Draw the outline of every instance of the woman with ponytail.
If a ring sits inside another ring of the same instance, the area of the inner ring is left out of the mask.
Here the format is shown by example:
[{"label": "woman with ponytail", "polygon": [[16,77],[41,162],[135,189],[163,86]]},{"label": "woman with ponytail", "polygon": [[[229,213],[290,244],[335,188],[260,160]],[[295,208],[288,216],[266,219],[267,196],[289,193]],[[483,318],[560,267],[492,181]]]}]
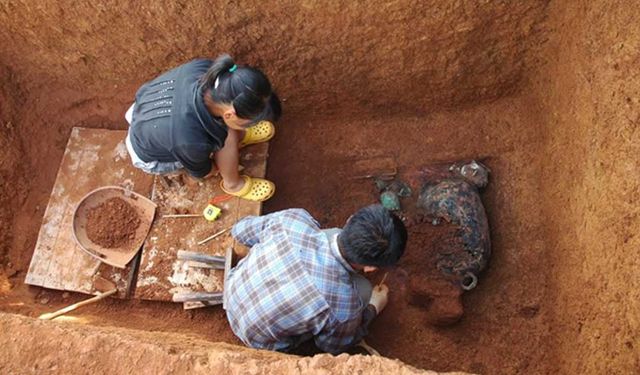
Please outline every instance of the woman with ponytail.
[{"label": "woman with ponytail", "polygon": [[239,148],[271,139],[276,131],[272,123],[279,118],[281,111],[279,100],[266,76],[256,68],[236,64],[229,55],[223,55],[214,60],[197,59],[173,69],[144,84],[137,92],[135,101],[124,116],[130,124],[126,145],[134,166],[153,174],[166,174],[183,169],[195,178],[206,178],[215,172],[211,154],[222,177],[221,187],[226,193],[249,200],[262,201],[269,199],[275,191],[275,185],[267,180],[238,174]]}]

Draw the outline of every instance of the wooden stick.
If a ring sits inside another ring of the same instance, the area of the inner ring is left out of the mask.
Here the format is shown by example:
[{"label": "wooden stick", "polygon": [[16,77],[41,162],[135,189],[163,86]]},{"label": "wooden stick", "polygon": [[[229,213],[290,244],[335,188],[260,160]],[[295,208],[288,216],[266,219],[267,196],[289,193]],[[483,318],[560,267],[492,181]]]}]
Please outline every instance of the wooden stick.
[{"label": "wooden stick", "polygon": [[205,301],[211,302],[214,301],[218,301],[218,303],[222,303],[223,293],[221,292],[186,292],[184,293],[177,293],[172,295],[172,301],[175,302]]},{"label": "wooden stick", "polygon": [[227,231],[232,228],[229,227],[222,230],[209,237],[202,240],[197,243],[199,245],[201,245],[213,239],[214,239]]},{"label": "wooden stick", "polygon": [[388,275],[388,272],[386,272],[383,277],[382,279],[378,284],[378,286],[381,286],[384,282],[386,279]]},{"label": "wooden stick", "polygon": [[167,215],[163,215],[162,218],[190,218],[201,217],[204,215],[200,214],[169,214]]},{"label": "wooden stick", "polygon": [[187,301],[183,302],[183,309],[185,310],[189,310],[193,309],[206,307],[220,305],[222,302],[218,300],[214,300],[212,301]]},{"label": "wooden stick", "polygon": [[117,292],[117,289],[114,289],[98,295],[91,298],[71,305],[64,308],[51,313],[46,313],[39,316],[39,319],[44,320],[50,320],[61,315],[63,315],[80,307],[85,305],[94,303],[111,295]]},{"label": "wooden stick", "polygon": [[188,261],[192,261],[211,264],[219,265],[223,266],[225,261],[225,257],[223,256],[204,254],[196,252],[182,250],[178,250],[177,257],[178,260]]},{"label": "wooden stick", "polygon": [[351,180],[366,179],[375,178],[379,178],[383,180],[390,180],[394,179],[397,173],[398,172],[391,172],[387,173],[383,173],[378,175],[372,174],[363,175],[355,176],[350,177]]},{"label": "wooden stick", "polygon": [[191,268],[214,269],[216,269],[220,270],[224,268],[224,264],[216,264],[206,263],[195,261],[188,260],[190,261],[184,261],[185,266]]},{"label": "wooden stick", "polygon": [[370,346],[363,340],[362,340],[356,345],[359,346],[366,350],[370,355],[375,356],[381,356],[381,355],[377,350]]}]

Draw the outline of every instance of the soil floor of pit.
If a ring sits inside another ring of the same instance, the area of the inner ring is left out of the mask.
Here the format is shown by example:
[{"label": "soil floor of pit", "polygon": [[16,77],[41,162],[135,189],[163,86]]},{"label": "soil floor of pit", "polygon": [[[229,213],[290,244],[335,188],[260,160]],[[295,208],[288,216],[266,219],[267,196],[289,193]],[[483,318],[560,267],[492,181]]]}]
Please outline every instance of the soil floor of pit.
[{"label": "soil floor of pit", "polygon": [[[484,373],[546,372],[551,364],[543,345],[549,330],[545,300],[545,266],[537,188],[538,151],[540,143],[535,110],[524,97],[514,97],[454,112],[444,112],[392,118],[366,118],[346,115],[327,118],[286,113],[277,126],[277,134],[271,145],[267,176],[277,184],[277,195],[264,205],[264,213],[294,207],[306,208],[324,226],[341,226],[353,211],[377,200],[373,182],[349,179],[354,160],[373,156],[388,155],[395,157],[402,170],[434,162],[481,157],[492,170],[489,186],[482,195],[490,222],[493,257],[487,270],[481,275],[478,287],[463,296],[464,315],[461,321],[451,327],[437,328],[427,324],[421,311],[392,296],[391,305],[373,324],[368,342],[385,356],[399,359],[414,366],[438,371],[455,370]],[[82,299],[83,295],[41,289],[23,284],[40,223],[56,173],[56,166],[35,162],[43,168],[37,175],[30,175],[32,188],[14,222],[14,247],[9,255],[12,286],[4,285],[0,297],[0,310],[34,317]],[[187,333],[207,340],[241,344],[230,331],[223,309],[217,308],[183,311],[181,305],[138,301],[109,300],[74,312],[73,317],[86,324],[120,326],[145,330]],[[125,122],[104,121],[101,117],[70,111],[56,121],[59,127],[42,127],[55,141],[41,151],[49,160],[60,160],[71,125],[119,129],[125,129]],[[104,101],[102,111],[125,112],[124,103]],[[35,141],[28,149],[39,147]]]}]

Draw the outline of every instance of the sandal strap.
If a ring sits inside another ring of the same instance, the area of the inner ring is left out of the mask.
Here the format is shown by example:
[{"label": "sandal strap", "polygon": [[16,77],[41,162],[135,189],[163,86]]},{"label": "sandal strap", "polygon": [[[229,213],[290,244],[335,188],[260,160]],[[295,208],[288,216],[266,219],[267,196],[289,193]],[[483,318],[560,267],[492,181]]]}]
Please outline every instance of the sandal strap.
[{"label": "sandal strap", "polygon": [[244,186],[239,190],[235,192],[231,192],[224,188],[224,180],[220,180],[220,188],[227,194],[234,196],[239,197],[243,196],[247,194],[251,191],[253,183],[251,177],[245,175],[241,175],[245,182]]}]

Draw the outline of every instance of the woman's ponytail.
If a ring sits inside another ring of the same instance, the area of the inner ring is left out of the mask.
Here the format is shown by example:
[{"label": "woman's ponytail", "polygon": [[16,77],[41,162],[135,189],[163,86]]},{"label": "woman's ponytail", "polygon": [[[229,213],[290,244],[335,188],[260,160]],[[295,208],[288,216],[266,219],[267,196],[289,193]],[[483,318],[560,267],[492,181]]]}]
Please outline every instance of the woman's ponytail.
[{"label": "woman's ponytail", "polygon": [[207,92],[214,88],[216,80],[221,73],[226,72],[235,64],[233,59],[229,54],[224,54],[216,58],[211,66],[201,79],[201,86],[203,92]]}]

